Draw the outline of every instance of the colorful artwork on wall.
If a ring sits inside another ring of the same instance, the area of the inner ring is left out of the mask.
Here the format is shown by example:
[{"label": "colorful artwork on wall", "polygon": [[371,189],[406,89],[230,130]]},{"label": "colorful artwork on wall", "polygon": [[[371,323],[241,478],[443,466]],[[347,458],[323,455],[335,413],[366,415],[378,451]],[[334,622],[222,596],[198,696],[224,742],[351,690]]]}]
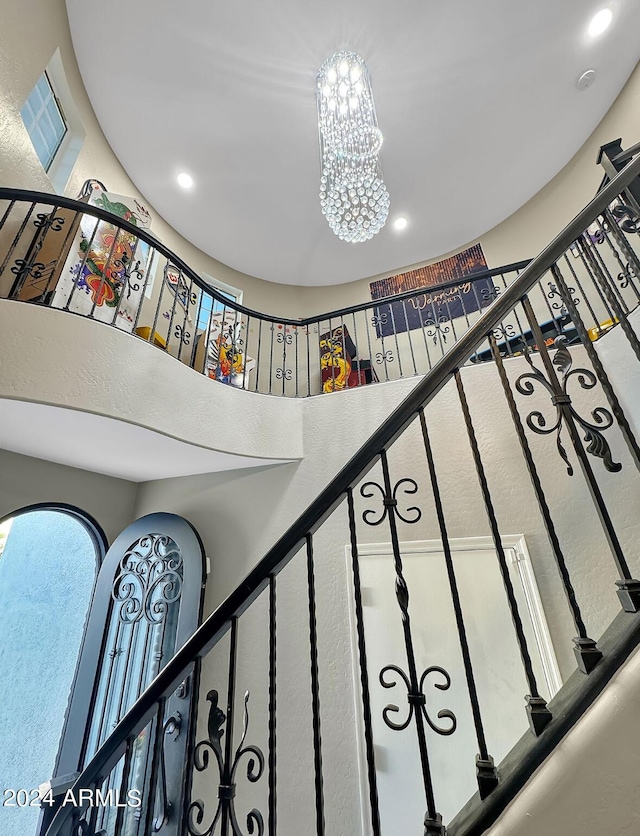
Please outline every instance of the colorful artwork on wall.
[{"label": "colorful artwork on wall", "polygon": [[[69,255],[65,269],[57,286],[53,304],[108,322],[113,322],[126,329],[132,328],[150,265],[151,247],[134,234],[119,228],[116,224],[85,215],[80,222],[79,233]],[[97,206],[138,227],[147,228],[152,221],[147,209],[135,199],[104,192],[97,181],[91,181],[89,204]]]},{"label": "colorful artwork on wall", "polygon": [[414,290],[425,290],[408,299],[379,305],[375,310],[374,322],[378,337],[384,337],[424,327],[428,323],[443,318],[454,319],[488,305],[493,301],[493,281],[489,278],[472,283],[468,281],[431,293],[428,288],[447,282],[467,278],[488,268],[480,243],[455,255],[436,263],[371,283],[370,288],[372,301]]}]

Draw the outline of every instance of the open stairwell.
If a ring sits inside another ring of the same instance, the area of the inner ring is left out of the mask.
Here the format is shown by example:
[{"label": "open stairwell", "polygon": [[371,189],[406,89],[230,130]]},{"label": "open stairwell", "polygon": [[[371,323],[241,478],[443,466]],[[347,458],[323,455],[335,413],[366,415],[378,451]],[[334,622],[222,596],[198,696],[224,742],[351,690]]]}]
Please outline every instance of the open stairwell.
[{"label": "open stairwell", "polygon": [[[640,172],[640,156],[625,163],[577,218],[532,262],[515,266],[509,282],[490,282],[487,298],[446,345],[434,319],[424,326],[425,344],[440,350],[414,388],[233,591],[179,649],[91,758],[79,766],[69,803],[58,797],[45,836],[174,836],[300,836],[418,836],[632,834],[640,831],[639,733],[640,544],[640,339],[640,217],[634,193]],[[89,800],[93,792],[116,788],[126,797],[141,740],[149,741],[142,808],[124,810],[108,820]],[[270,365],[261,385],[298,395],[305,352],[296,353],[296,374],[287,379],[287,353],[301,346],[283,327],[282,364]],[[178,788],[168,795],[165,765],[179,736],[187,751]],[[176,693],[191,700],[190,723],[176,722]],[[322,379],[309,373],[303,382],[308,394]],[[33,264],[22,264],[21,281],[33,273]],[[386,339],[379,321],[375,339]]]}]

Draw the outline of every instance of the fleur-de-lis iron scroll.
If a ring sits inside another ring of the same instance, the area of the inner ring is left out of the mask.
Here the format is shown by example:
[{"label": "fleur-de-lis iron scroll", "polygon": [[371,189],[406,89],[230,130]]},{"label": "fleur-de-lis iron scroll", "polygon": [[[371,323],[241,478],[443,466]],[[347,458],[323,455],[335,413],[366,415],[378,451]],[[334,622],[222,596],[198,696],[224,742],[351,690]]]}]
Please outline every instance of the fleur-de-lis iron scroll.
[{"label": "fleur-de-lis iron scroll", "polygon": [[526,418],[527,425],[534,433],[547,435],[556,432],[556,444],[559,454],[565,463],[569,476],[573,475],[573,469],[562,441],[561,434],[565,420],[572,420],[585,431],[584,439],[587,443],[586,452],[594,456],[601,458],[606,469],[611,472],[619,472],[623,465],[613,461],[609,445],[602,432],[613,425],[613,415],[605,408],[600,406],[593,409],[591,413],[594,424],[580,416],[575,409],[568,391],[570,381],[575,377],[583,390],[593,389],[597,383],[597,377],[592,371],[582,368],[572,369],[572,357],[566,345],[566,337],[560,334],[554,341],[556,351],[552,361],[561,374],[560,391],[534,364],[531,358],[531,348],[524,346],[524,356],[532,371],[520,375],[516,382],[516,389],[525,396],[531,396],[535,390],[534,383],[540,383],[550,394],[552,404],[556,407],[557,413],[556,421],[551,426],[547,426],[547,421],[539,410],[533,410]]},{"label": "fleur-de-lis iron scroll", "polygon": [[[250,693],[246,691],[244,697],[244,715],[242,736],[232,761],[226,764],[221,742],[224,734],[223,726],[228,718],[218,704],[219,695],[215,689],[207,693],[207,700],[210,704],[208,719],[207,738],[197,744],[194,751],[194,766],[197,771],[202,772],[208,768],[213,753],[219,772],[218,802],[213,819],[207,828],[201,829],[205,814],[205,802],[200,798],[190,804],[187,813],[187,828],[190,836],[213,836],[220,818],[226,818],[230,825],[232,836],[244,836],[237,819],[235,808],[236,773],[241,760],[246,755],[250,756],[247,765],[247,779],[252,783],[259,781],[264,772],[265,761],[263,753],[257,746],[245,744],[249,721],[248,708]],[[264,836],[264,821],[261,813],[255,807],[247,815],[247,831],[249,835]]]},{"label": "fleur-de-lis iron scroll", "polygon": [[[375,494],[373,488],[380,492],[383,500],[383,510],[379,518],[375,520],[376,510],[368,509],[363,512],[362,518],[365,523],[372,526],[380,525],[385,519],[390,508],[399,519],[406,523],[412,524],[417,522],[421,517],[421,510],[416,506],[411,506],[402,514],[398,509],[398,503],[397,494],[400,488],[403,494],[410,495],[417,493],[418,486],[414,479],[403,478],[395,484],[389,497],[383,487],[376,482],[372,481],[367,482],[361,486],[360,493],[365,498],[372,498]],[[413,519],[403,515],[412,513]]]}]

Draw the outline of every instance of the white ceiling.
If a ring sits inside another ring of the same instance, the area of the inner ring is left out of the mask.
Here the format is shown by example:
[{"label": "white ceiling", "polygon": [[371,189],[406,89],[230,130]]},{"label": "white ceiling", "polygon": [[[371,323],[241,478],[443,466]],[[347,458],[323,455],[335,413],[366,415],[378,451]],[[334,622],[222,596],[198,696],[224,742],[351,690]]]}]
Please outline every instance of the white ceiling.
[{"label": "white ceiling", "polygon": [[[603,117],[640,58],[640,4],[635,0],[360,0],[243,0],[233,3],[187,0],[67,0],[72,36],[82,76],[103,131],[133,181],[159,214],[196,246],[237,270],[275,282],[302,285],[337,284],[416,264],[461,247],[499,223],[527,201],[568,162]],[[390,223],[368,243],[348,244],[336,238],[319,212],[319,162],[314,79],[323,59],[342,47],[361,53],[371,70],[379,123],[385,138],[380,160],[391,199],[391,217],[406,216],[410,226],[397,234]],[[591,16],[605,5],[615,11],[611,29],[594,40],[586,34]],[[574,81],[586,69],[596,69],[596,82],[582,93]],[[191,191],[182,191],[174,179],[180,171],[189,171],[196,183]]]},{"label": "white ceiling", "polygon": [[[9,399],[0,399],[0,448],[25,455],[136,482],[181,476],[279,464],[284,461],[241,456],[213,450],[184,442],[130,423],[95,414],[42,404]],[[96,445],[85,443],[85,439],[101,439]],[[79,425],[83,441],[79,443]]]}]

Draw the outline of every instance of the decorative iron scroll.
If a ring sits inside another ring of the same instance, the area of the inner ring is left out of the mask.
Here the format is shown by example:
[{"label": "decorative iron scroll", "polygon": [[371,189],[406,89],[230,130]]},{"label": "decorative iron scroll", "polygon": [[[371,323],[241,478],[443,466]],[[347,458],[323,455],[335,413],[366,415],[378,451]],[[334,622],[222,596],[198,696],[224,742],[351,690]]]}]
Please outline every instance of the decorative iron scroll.
[{"label": "decorative iron scroll", "polygon": [[402,493],[409,495],[417,494],[418,486],[414,479],[404,478],[396,483],[392,491],[391,496],[387,496],[383,487],[374,481],[367,482],[361,486],[360,492],[363,497],[370,498],[374,496],[374,492],[369,488],[375,488],[381,493],[383,500],[383,512],[377,520],[373,518],[376,512],[372,509],[365,510],[362,515],[363,522],[372,526],[380,525],[385,519],[389,509],[392,509],[396,516],[405,523],[412,524],[418,522],[421,517],[421,510],[416,506],[410,506],[403,514],[415,513],[412,518],[405,517],[398,509],[397,492],[405,483],[409,487],[402,487]]},{"label": "decorative iron scroll", "polygon": [[535,392],[534,382],[540,383],[550,394],[551,400],[557,411],[557,417],[552,426],[547,426],[547,421],[539,410],[532,411],[526,418],[527,426],[537,434],[547,434],[556,433],[556,444],[559,454],[565,463],[568,475],[573,475],[573,469],[562,441],[561,434],[565,419],[575,421],[585,432],[584,440],[587,444],[586,452],[602,459],[606,469],[611,472],[621,471],[622,465],[613,461],[609,444],[601,432],[613,426],[613,415],[605,408],[600,406],[592,410],[591,415],[595,423],[591,423],[577,413],[568,392],[568,384],[575,376],[583,390],[593,389],[597,383],[597,377],[592,371],[582,368],[572,369],[572,357],[566,345],[566,337],[560,334],[554,341],[556,351],[552,361],[559,371],[562,378],[559,391],[532,362],[530,348],[525,345],[523,352],[526,360],[532,371],[520,375],[516,382],[516,389],[523,395],[530,396]]},{"label": "decorative iron scroll", "polygon": [[144,617],[150,623],[160,624],[164,619],[170,605],[179,599],[182,589],[182,555],[178,546],[169,536],[155,533],[151,533],[142,537],[128,549],[120,561],[118,573],[114,581],[112,593],[113,600],[121,603],[119,614],[120,620],[125,623],[133,623]]},{"label": "decorative iron scroll", "polygon": [[450,725],[443,728],[433,722],[426,709],[426,697],[424,691],[425,679],[432,673],[442,674],[445,683],[434,683],[435,688],[442,690],[449,690],[451,683],[451,677],[444,668],[437,666],[431,666],[423,672],[419,682],[417,692],[413,692],[409,678],[403,670],[395,665],[387,665],[380,671],[379,678],[380,684],[385,688],[394,688],[399,682],[390,680],[384,676],[390,672],[397,674],[404,683],[407,689],[407,697],[409,708],[406,719],[402,723],[397,723],[391,719],[389,715],[401,711],[397,705],[389,704],[383,709],[383,718],[386,725],[393,730],[401,731],[407,728],[411,721],[414,712],[420,710],[429,726],[436,733],[443,736],[448,736],[454,733],[457,727],[457,719],[454,713],[448,709],[440,710],[436,716],[440,719],[447,719],[451,721]]},{"label": "decorative iron scroll", "polygon": [[[234,802],[236,787],[235,777],[241,759],[246,755],[251,755],[247,764],[247,779],[252,783],[259,781],[264,772],[265,760],[262,751],[255,745],[244,745],[249,724],[248,705],[250,692],[246,691],[244,697],[244,715],[242,736],[231,763],[225,763],[221,740],[224,734],[223,726],[228,718],[218,704],[219,695],[215,689],[207,693],[207,700],[210,704],[206,739],[200,741],[196,746],[194,752],[194,767],[199,773],[208,769],[212,752],[217,764],[220,778],[218,789],[218,802],[214,816],[208,828],[200,829],[205,815],[205,802],[200,798],[190,804],[187,813],[187,828],[190,836],[213,836],[219,820],[226,818],[230,824],[232,836],[244,836],[237,819]],[[264,822],[261,812],[254,807],[247,815],[247,831],[249,835],[264,836]]]}]

